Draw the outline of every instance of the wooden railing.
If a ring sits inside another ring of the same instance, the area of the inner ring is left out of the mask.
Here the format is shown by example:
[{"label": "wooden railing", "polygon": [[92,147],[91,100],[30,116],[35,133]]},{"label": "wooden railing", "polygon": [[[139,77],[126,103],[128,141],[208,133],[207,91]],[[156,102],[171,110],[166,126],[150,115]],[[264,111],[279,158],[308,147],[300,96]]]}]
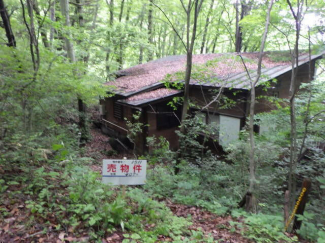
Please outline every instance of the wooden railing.
[{"label": "wooden railing", "polygon": [[104,119],[101,120],[106,123],[107,123],[116,127],[124,131],[128,132],[128,130],[112,122],[108,121]]}]

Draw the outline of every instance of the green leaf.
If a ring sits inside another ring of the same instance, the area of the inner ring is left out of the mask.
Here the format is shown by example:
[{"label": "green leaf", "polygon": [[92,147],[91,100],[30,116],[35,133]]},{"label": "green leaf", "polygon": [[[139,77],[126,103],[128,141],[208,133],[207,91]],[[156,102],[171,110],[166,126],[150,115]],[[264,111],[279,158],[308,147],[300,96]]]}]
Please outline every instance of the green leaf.
[{"label": "green leaf", "polygon": [[62,149],[64,146],[61,144],[53,144],[52,147],[53,150],[56,151]]},{"label": "green leaf", "polygon": [[124,226],[124,222],[122,220],[120,224],[120,225],[122,229],[123,232],[125,230]]},{"label": "green leaf", "polygon": [[134,239],[135,240],[141,239],[141,236],[139,234],[135,233],[133,233],[130,238]]},{"label": "green leaf", "polygon": [[55,178],[60,175],[58,172],[52,171],[48,173],[48,175],[54,178]]},{"label": "green leaf", "polygon": [[96,216],[92,217],[91,217],[89,221],[89,225],[92,226],[95,224],[96,224],[96,222],[100,220],[100,217]]},{"label": "green leaf", "polygon": [[6,183],[9,185],[18,185],[21,183],[14,181],[10,181]]},{"label": "green leaf", "polygon": [[93,204],[87,204],[84,208],[84,212],[88,212],[95,211],[95,208]]}]

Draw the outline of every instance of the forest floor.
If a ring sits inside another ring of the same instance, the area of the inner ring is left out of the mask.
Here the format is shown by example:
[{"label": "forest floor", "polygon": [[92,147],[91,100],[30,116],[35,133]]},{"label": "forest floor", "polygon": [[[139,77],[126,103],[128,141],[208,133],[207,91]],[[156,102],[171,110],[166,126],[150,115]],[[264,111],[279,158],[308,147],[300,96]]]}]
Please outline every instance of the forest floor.
[{"label": "forest floor", "polygon": [[[55,213],[43,215],[41,212],[33,214],[28,206],[30,200],[34,200],[39,195],[27,195],[22,192],[28,183],[25,184],[21,183],[16,183],[8,184],[8,188],[2,193],[1,198],[5,200],[0,200],[0,243],[19,242],[54,242],[58,243],[69,242],[92,242],[86,230],[75,232],[73,227],[57,229],[59,222]],[[195,206],[183,205],[172,202],[169,198],[166,198],[158,200],[164,202],[176,217],[190,218],[192,223],[189,227],[189,231],[195,231],[202,232],[205,236],[213,238],[215,242],[234,243],[243,243],[254,242],[243,237],[240,233],[239,229],[234,230],[230,223],[235,222],[243,223],[242,219],[235,219],[230,216],[224,216],[222,217]],[[119,155],[113,154],[107,155],[107,151],[112,150],[108,142],[109,138],[101,133],[99,129],[91,129],[92,139],[86,146],[84,155],[95,159],[95,163],[90,166],[92,170],[101,172],[101,161],[105,158],[109,159],[116,158],[127,157],[128,154]],[[101,243],[117,242],[121,242],[125,239],[124,235],[128,232],[123,232],[121,228],[116,228],[116,230],[109,235],[107,235],[101,239]],[[23,175],[24,171],[18,170],[13,170],[9,172],[13,178]],[[161,235],[158,238],[158,242],[173,242],[172,238]],[[8,171],[3,171],[0,166],[0,176],[5,173],[8,177]],[[66,194],[67,193],[63,187],[58,193]],[[50,182],[59,185],[58,181]]]},{"label": "forest floor", "polygon": [[[239,242],[243,243],[250,242],[254,242],[244,238],[237,232],[230,232],[229,230],[231,227],[228,221],[235,221],[231,216],[223,217],[219,216],[202,209],[198,207],[178,204],[174,203],[168,199],[164,199],[165,203],[171,210],[175,216],[187,218],[190,214],[192,221],[192,225],[188,228],[191,230],[196,230],[200,229],[206,236],[211,235],[216,240],[221,239],[223,240],[219,242],[235,243]],[[134,156],[130,153],[129,155],[128,153],[106,156],[105,151],[112,150],[108,142],[109,138],[108,136],[102,134],[99,129],[93,128],[91,131],[92,139],[86,146],[86,155],[93,158],[95,157],[99,165],[91,165],[92,169],[101,173],[102,167],[101,165],[102,159],[113,159]],[[122,232],[115,232],[105,240],[108,242],[122,242],[123,238]],[[159,241],[172,241],[172,239],[161,236]]]}]

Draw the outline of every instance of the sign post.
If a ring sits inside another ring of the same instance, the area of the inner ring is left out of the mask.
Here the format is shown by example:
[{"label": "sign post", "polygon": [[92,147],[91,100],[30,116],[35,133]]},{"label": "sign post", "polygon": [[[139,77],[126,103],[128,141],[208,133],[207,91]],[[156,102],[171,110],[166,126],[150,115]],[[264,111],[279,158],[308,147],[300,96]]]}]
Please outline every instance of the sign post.
[{"label": "sign post", "polygon": [[144,185],[146,180],[146,172],[147,160],[131,160],[115,159],[111,160],[105,159],[103,160],[102,175],[102,182],[106,184],[111,183],[114,185]]}]

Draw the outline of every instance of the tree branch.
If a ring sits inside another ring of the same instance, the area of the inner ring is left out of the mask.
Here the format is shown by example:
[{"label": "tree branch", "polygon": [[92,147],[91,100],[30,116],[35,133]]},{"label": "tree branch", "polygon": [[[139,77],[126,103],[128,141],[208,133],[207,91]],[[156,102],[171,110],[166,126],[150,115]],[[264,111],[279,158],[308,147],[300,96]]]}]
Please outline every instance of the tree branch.
[{"label": "tree branch", "polygon": [[171,26],[180,40],[184,47],[187,52],[187,47],[181,37],[176,29],[166,14],[160,7],[153,2],[151,3],[161,11],[168,21],[168,22]]},{"label": "tree branch", "polygon": [[293,9],[292,5],[290,1],[291,0],[287,0],[287,2],[290,8],[292,14],[295,19],[296,20],[297,20],[297,16]]}]

